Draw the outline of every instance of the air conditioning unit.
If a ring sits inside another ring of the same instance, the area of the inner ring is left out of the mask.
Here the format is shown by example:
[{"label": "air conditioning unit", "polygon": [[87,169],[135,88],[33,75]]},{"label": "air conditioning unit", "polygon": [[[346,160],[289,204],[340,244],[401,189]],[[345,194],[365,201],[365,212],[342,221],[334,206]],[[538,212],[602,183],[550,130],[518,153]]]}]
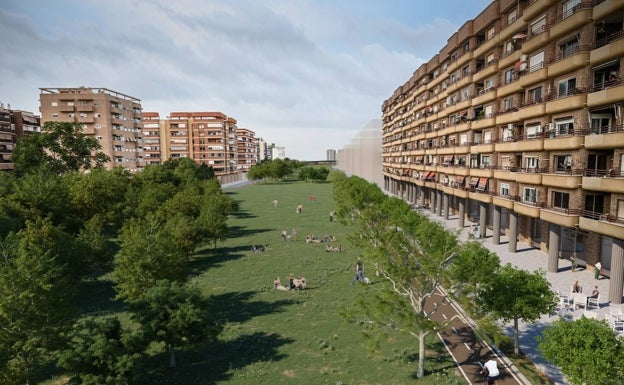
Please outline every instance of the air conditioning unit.
[{"label": "air conditioning unit", "polygon": [[519,71],[526,71],[528,69],[528,65],[526,61],[522,61],[524,62],[521,62],[519,67]]},{"label": "air conditioning unit", "polygon": [[528,55],[524,54],[522,56],[521,54],[520,61],[522,62],[526,62],[528,59]]}]

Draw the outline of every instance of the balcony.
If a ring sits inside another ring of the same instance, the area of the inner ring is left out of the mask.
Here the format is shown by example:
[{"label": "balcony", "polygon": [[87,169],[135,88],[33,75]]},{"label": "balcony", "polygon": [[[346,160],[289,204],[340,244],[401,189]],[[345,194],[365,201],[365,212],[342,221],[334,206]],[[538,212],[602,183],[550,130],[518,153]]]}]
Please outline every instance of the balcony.
[{"label": "balcony", "polygon": [[499,196],[493,196],[492,199],[492,203],[497,206],[502,207],[503,207],[509,210],[513,210],[514,205],[514,201],[511,196],[503,196],[497,195]]},{"label": "balcony", "polygon": [[624,231],[624,224],[618,222],[612,221],[608,221],[609,215],[600,215],[597,219],[585,217],[586,212],[583,212],[583,216],[579,218],[579,227],[580,229],[600,234],[609,236],[617,239],[621,238]]},{"label": "balcony", "polygon": [[540,210],[540,219],[548,223],[556,224],[565,227],[570,228],[575,227],[579,221],[580,209],[565,209],[550,207]]},{"label": "balcony", "polygon": [[496,99],[496,92],[494,92],[496,88],[497,87],[490,87],[489,89],[485,90],[480,90],[477,94],[472,100],[472,105],[475,106],[481,105]]},{"label": "balcony", "polygon": [[502,69],[510,66],[519,61],[521,54],[520,50],[516,48],[516,50],[510,53],[506,53],[502,54],[505,55],[499,59],[499,63],[498,68]]},{"label": "balcony", "polygon": [[560,18],[556,24],[551,27],[550,34],[551,39],[555,39],[575,29],[580,29],[585,25],[592,22],[593,5],[593,1],[583,1],[575,6],[564,14],[560,15]]},{"label": "balcony", "polygon": [[520,110],[516,114],[519,120],[524,120],[536,117],[540,117],[544,115],[546,110],[545,104],[541,100],[531,104],[523,105]]},{"label": "balcony", "polygon": [[591,47],[587,45],[576,46],[576,48],[570,52],[566,52],[562,54],[558,54],[548,67],[548,77],[552,78],[585,66],[590,59],[590,51]]},{"label": "balcony", "polygon": [[526,216],[534,218],[539,218],[540,214],[540,208],[538,207],[539,203],[534,203],[518,201],[514,203],[514,207],[513,209],[517,214]]},{"label": "balcony", "polygon": [[590,135],[587,135],[584,140],[585,148],[590,149],[624,148],[624,125],[616,125],[590,129]]},{"label": "balcony", "polygon": [[541,169],[527,168],[519,168],[516,173],[516,179],[515,177],[516,182],[520,183],[538,185],[542,184],[542,174],[545,170]]},{"label": "balcony", "polygon": [[542,175],[542,184],[551,187],[563,188],[570,189],[576,189],[581,186],[582,178],[581,174],[582,170],[571,170],[570,174],[555,174],[551,173]]},{"label": "balcony", "polygon": [[582,148],[584,144],[584,138],[579,134],[585,131],[580,129],[578,135],[575,131],[575,136],[557,136],[555,137],[553,132],[553,137],[548,139],[544,140],[544,150],[552,151],[555,150],[573,150]]},{"label": "balcony", "polygon": [[496,120],[494,116],[490,116],[492,117],[483,117],[476,120],[472,122],[471,129],[473,130],[477,129],[476,130],[490,127],[494,127],[496,124]]},{"label": "balcony", "polygon": [[509,168],[495,168],[493,178],[499,180],[515,181],[516,179],[516,173],[514,172]]},{"label": "balcony", "polygon": [[620,102],[622,99],[622,95],[624,95],[624,81],[620,78],[609,82],[605,86],[609,88],[595,87],[594,88],[595,91],[587,95],[587,105],[590,107],[598,106],[606,104],[612,104]]},{"label": "balcony", "polygon": [[548,76],[548,71],[546,67],[544,67],[545,62],[541,62],[530,68],[529,67],[529,72],[520,77],[519,84],[520,87],[525,88],[530,85],[532,85],[539,82],[543,82]]},{"label": "balcony", "polygon": [[469,174],[471,177],[488,178],[492,178],[494,174],[494,170],[488,167],[486,168],[470,168],[469,170]]},{"label": "balcony", "polygon": [[[617,178],[609,177],[590,176],[592,177],[583,176],[582,179],[582,188],[585,190],[608,192],[621,194],[624,189],[624,178],[620,177]],[[617,175],[617,171],[612,171]]]},{"label": "balcony", "polygon": [[527,23],[522,17],[518,17],[517,20],[503,29],[500,33],[500,41],[506,41],[510,39],[513,35],[519,31],[526,29]]},{"label": "balcony", "polygon": [[[590,53],[590,63],[593,65],[624,55],[624,45],[621,41],[624,36],[624,31],[620,30],[596,42],[595,47]],[[618,41],[618,44],[614,43]]]},{"label": "balcony", "polygon": [[474,57],[479,57],[485,54],[490,51],[498,44],[499,44],[499,35],[494,35],[491,39],[487,40],[484,42],[474,50]]},{"label": "balcony", "polygon": [[616,1],[604,1],[599,4],[593,7],[593,14],[592,16],[595,21],[601,20],[608,16],[613,14],[617,11],[623,7],[623,3]]},{"label": "balcony", "polygon": [[556,3],[556,0],[545,0],[541,1],[535,1],[524,9],[522,16],[523,20],[529,22],[536,18],[541,13],[545,10],[551,6]]},{"label": "balcony", "polygon": [[474,73],[473,78],[473,82],[478,82],[494,74],[498,71],[498,67],[497,62],[495,59],[491,64],[484,67]]},{"label": "balcony", "polygon": [[524,43],[523,43],[522,47],[522,51],[527,54],[537,51],[541,47],[545,46],[550,40],[550,33],[548,29],[550,27],[546,24],[541,31],[537,35],[533,31]]},{"label": "balcony", "polygon": [[545,110],[547,114],[553,114],[561,112],[579,109],[583,108],[585,106],[587,99],[587,88],[576,88],[568,95],[572,96],[562,96],[557,99],[546,102],[546,110]]}]

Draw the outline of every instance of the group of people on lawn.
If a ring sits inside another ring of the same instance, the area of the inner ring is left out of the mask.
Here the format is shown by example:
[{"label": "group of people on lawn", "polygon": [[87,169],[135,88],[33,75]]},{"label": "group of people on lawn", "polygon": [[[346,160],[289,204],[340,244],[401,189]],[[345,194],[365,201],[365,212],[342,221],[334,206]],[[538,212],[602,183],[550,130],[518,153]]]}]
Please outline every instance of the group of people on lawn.
[{"label": "group of people on lawn", "polygon": [[307,280],[301,273],[298,278],[295,278],[294,274],[290,273],[289,276],[289,283],[288,287],[282,285],[280,278],[276,276],[273,283],[274,289],[282,291],[295,290],[302,290],[307,288]]}]

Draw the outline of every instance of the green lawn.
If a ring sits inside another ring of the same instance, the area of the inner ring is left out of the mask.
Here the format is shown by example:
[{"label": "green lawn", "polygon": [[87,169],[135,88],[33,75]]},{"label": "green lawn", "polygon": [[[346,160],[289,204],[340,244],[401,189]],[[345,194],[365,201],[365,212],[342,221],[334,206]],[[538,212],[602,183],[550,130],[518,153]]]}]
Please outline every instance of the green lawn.
[{"label": "green lawn", "polygon": [[[341,315],[341,310],[353,303],[355,296],[374,288],[375,275],[367,274],[373,281],[373,286],[351,285],[358,252],[347,241],[349,228],[337,222],[329,222],[329,212],[333,210],[331,183],[284,182],[279,184],[260,184],[226,190],[240,205],[240,212],[230,220],[231,235],[227,241],[203,250],[192,263],[192,281],[214,299],[214,316],[225,324],[225,328],[217,343],[195,349],[178,352],[178,369],[168,369],[168,353],[158,348],[145,364],[149,374],[144,384],[206,385],[211,384],[246,385],[269,384],[385,384],[465,384],[464,379],[448,378],[448,373],[456,373],[455,367],[436,338],[431,337],[426,371],[435,373],[421,380],[415,380],[417,365],[417,347],[415,339],[401,334],[384,335],[379,351],[374,352],[368,348],[370,342],[363,332],[366,325],[347,322]],[[286,285],[290,273],[306,275],[309,289],[301,291],[277,291],[272,288],[273,278],[278,275]],[[323,238],[325,234],[336,236],[335,245],[342,244],[343,252],[326,252],[324,243],[305,244],[304,240],[307,233]],[[282,230],[292,231],[294,226],[297,230],[297,240],[284,242],[280,236]],[[269,246],[265,253],[251,253],[252,244]],[[119,310],[116,303],[103,301],[97,308]],[[295,209],[300,201],[303,205],[303,214],[296,214]],[[98,287],[100,295],[111,291]],[[315,195],[317,202],[313,204],[309,197]],[[274,199],[279,200],[276,208],[271,204]]]}]

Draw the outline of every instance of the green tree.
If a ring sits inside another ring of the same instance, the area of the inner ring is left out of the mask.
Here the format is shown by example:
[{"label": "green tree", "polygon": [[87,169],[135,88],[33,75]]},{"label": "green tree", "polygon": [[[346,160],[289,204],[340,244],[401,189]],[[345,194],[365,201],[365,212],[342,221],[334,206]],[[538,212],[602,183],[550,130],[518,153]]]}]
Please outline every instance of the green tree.
[{"label": "green tree", "polygon": [[202,342],[215,337],[219,333],[219,329],[209,316],[209,301],[202,296],[198,289],[167,280],[161,280],[152,287],[139,299],[130,302],[130,307],[132,314],[132,319],[138,322],[147,340],[164,343],[170,354],[170,367],[176,367],[176,360],[175,349],[180,347]]},{"label": "green tree", "polygon": [[553,292],[543,270],[538,270],[532,273],[525,270],[515,268],[510,264],[506,264],[479,290],[478,297],[484,311],[494,314],[493,316],[506,322],[513,320],[514,328],[514,353],[517,358],[519,351],[519,338],[518,325],[519,321],[532,322],[536,320],[543,314],[553,313],[557,303],[557,294]]},{"label": "green tree", "polygon": [[356,176],[347,177],[342,171],[333,171],[329,179],[333,182],[333,196],[336,207],[336,218],[343,223],[352,222],[360,216],[360,212],[366,208],[378,204],[385,198],[385,194],[376,185]]},{"label": "green tree", "polygon": [[87,318],[79,321],[70,334],[67,348],[61,352],[57,365],[67,371],[70,378],[69,384],[94,385],[106,384],[113,385],[127,385],[135,379],[135,367],[141,356],[141,352],[145,347],[141,340],[129,332],[123,329],[118,319],[113,317],[107,317],[102,319]]},{"label": "green tree", "polygon": [[97,139],[82,134],[83,124],[76,122],[49,122],[44,123],[40,135],[26,136],[18,142],[12,155],[15,172],[22,174],[45,168],[60,174],[70,171],[78,171],[101,167],[111,159],[101,151],[101,146]]},{"label": "green tree", "polygon": [[121,246],[114,259],[113,277],[116,285],[116,289],[119,297],[128,300],[135,300],[144,295],[146,291],[158,281],[164,279],[178,281],[184,281],[186,277],[188,255],[175,244],[173,236],[164,224],[154,215],[150,215],[146,218],[132,218],[125,223],[119,234]]},{"label": "green tree", "polygon": [[489,281],[493,277],[500,267],[500,261],[498,255],[490,251],[478,242],[472,241],[463,243],[454,257],[449,268],[451,276],[456,287],[458,294],[464,295],[473,298],[477,293],[479,288]]},{"label": "green tree", "polygon": [[624,345],[621,339],[617,338],[616,334],[604,320],[600,321],[583,317],[572,322],[561,319],[554,322],[545,329],[542,336],[537,336],[538,348],[544,357],[560,368],[562,372],[572,385],[594,384],[607,385],[621,385],[624,377]]},{"label": "green tree", "polygon": [[32,377],[33,370],[40,366],[62,343],[61,335],[68,324],[75,311],[73,304],[76,281],[68,264],[62,263],[65,259],[61,251],[72,246],[66,244],[67,237],[47,219],[38,218],[33,221],[27,222],[25,228],[8,236],[1,245],[2,257],[0,264],[0,326],[0,349],[4,352],[0,357],[4,359],[0,364],[1,379],[4,375],[5,384],[21,384],[28,383]]},{"label": "green tree", "polygon": [[[364,311],[369,320],[376,324],[394,331],[400,331],[417,338],[419,345],[419,355],[417,377],[421,379],[424,375],[425,351],[425,339],[429,334],[446,326],[451,320],[443,322],[432,321],[432,317],[447,300],[453,290],[443,290],[442,284],[449,282],[449,266],[458,249],[458,243],[455,236],[447,231],[440,224],[430,222],[416,212],[410,210],[409,206],[401,199],[385,197],[377,204],[360,205],[360,209],[338,206],[338,211],[356,213],[357,228],[351,241],[361,249],[364,262],[371,264],[383,282],[373,290],[367,290],[365,295],[359,300],[357,309]],[[362,194],[356,196],[356,192],[366,191],[368,184],[360,179],[354,179],[353,184],[345,183],[341,186],[354,189],[339,192],[341,197],[354,196],[355,200],[340,200],[341,204],[352,202],[372,202]]]}]

